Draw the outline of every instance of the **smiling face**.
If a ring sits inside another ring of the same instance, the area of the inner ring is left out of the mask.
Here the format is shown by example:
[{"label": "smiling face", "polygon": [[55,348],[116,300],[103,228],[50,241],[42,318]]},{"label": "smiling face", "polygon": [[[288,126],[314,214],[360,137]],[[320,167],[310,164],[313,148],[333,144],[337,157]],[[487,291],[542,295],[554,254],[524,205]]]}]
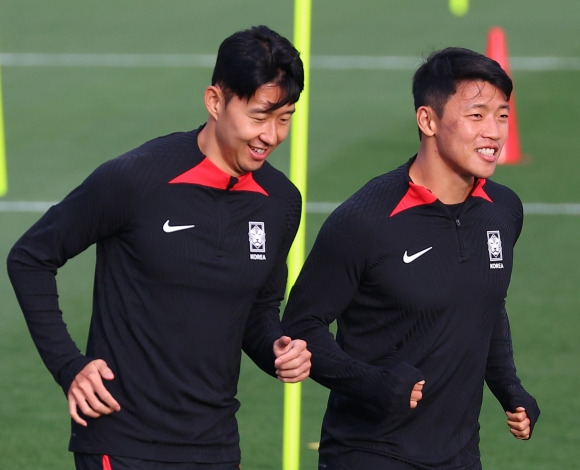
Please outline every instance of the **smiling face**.
[{"label": "smiling face", "polygon": [[493,174],[502,148],[507,138],[509,106],[505,94],[490,83],[482,81],[465,81],[458,84],[456,93],[451,96],[443,108],[442,116],[434,117],[434,130],[435,148],[442,162],[453,172],[465,179],[475,178],[488,178]]},{"label": "smiling face", "polygon": [[271,107],[280,101],[282,90],[278,85],[267,84],[260,87],[248,101],[233,94],[228,101],[221,89],[215,86],[209,87],[206,93],[206,106],[209,92],[209,108],[212,121],[210,127],[213,139],[202,150],[211,161],[224,171],[233,176],[238,176],[259,169],[270,154],[287,137],[290,127],[291,117],[295,108],[294,104],[286,104],[276,109]]}]

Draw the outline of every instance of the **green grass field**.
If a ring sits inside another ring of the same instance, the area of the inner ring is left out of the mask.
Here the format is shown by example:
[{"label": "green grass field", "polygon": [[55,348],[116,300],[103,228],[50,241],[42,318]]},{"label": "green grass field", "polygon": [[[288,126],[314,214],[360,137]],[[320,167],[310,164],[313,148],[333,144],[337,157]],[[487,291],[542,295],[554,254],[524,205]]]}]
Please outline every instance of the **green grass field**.
[{"label": "green grass field", "polygon": [[[452,17],[445,0],[333,0],[316,0],[313,5],[308,188],[307,247],[328,213],[314,210],[314,203],[339,203],[373,176],[402,163],[414,153],[418,145],[410,88],[414,62],[436,48],[455,44],[484,52],[488,28],[501,25],[507,34],[522,149],[522,164],[499,167],[494,178],[516,190],[526,205],[526,223],[516,251],[516,263],[508,300],[518,371],[528,390],[535,395],[543,412],[531,442],[518,442],[508,433],[504,415],[494,398],[487,393],[481,417],[481,447],[485,469],[549,470],[574,467],[580,459],[580,432],[577,428],[580,344],[576,337],[580,329],[580,246],[580,193],[577,182],[580,162],[574,155],[580,76],[580,2],[576,0],[472,0],[467,16]],[[58,201],[100,163],[161,134],[194,128],[206,119],[201,96],[210,79],[211,67],[193,64],[194,56],[215,54],[222,39],[234,31],[262,22],[293,38],[293,1],[205,0],[71,2],[63,0],[0,0],[0,56],[9,191],[0,201],[0,256],[3,262],[14,241],[42,214],[16,203]],[[61,470],[74,468],[67,448],[69,420],[65,398],[41,363],[28,334],[4,268],[0,272],[0,469]],[[259,371],[248,361],[243,367],[239,395],[242,405],[239,415],[244,470],[281,469],[283,386]],[[80,347],[84,346],[90,309],[93,254],[91,250],[68,263],[58,274],[64,317]],[[309,379],[302,387],[301,469],[316,469],[317,455],[307,444],[316,442],[328,392]],[[394,67],[354,67],[353,57],[393,57]],[[289,143],[285,143],[270,160],[287,173],[289,166]],[[334,69],[322,60],[336,55]]]}]

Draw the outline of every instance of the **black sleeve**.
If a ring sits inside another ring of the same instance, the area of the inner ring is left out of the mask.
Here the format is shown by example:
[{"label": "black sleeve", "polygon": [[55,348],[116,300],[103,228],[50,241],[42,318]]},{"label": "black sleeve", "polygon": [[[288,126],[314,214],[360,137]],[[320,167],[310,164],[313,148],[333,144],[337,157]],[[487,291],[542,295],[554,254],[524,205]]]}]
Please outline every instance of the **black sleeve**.
[{"label": "black sleeve", "polygon": [[75,376],[91,359],[83,356],[68,332],[58,303],[57,272],[67,261],[83,251],[102,237],[117,230],[122,222],[129,197],[123,184],[118,184],[119,176],[112,163],[106,163],[99,168],[61,202],[54,206],[19,239],[10,251],[7,261],[8,273],[31,335],[44,363],[66,394]]},{"label": "black sleeve", "polygon": [[356,292],[367,262],[364,250],[369,241],[359,240],[363,231],[353,223],[340,223],[340,227],[333,225],[332,216],[324,224],[307,259],[299,277],[290,294],[282,322],[285,333],[292,337],[305,339],[312,354],[311,377],[320,384],[342,394],[374,404],[387,411],[408,410],[410,394],[414,384],[422,379],[421,372],[406,364],[397,362],[385,367],[371,365],[350,356],[340,347],[329,330],[329,326],[346,309]]},{"label": "black sleeve", "polygon": [[495,322],[487,363],[485,379],[490,389],[505,411],[513,412],[518,407],[524,407],[530,419],[532,432],[540,414],[540,410],[536,401],[523,387],[517,375],[513,354],[510,326],[507,311],[503,308]]},{"label": "black sleeve", "polygon": [[298,229],[301,215],[301,197],[297,191],[286,203],[286,237],[277,253],[273,268],[265,284],[261,289],[253,305],[244,330],[243,347],[244,352],[265,372],[275,377],[276,375],[274,364],[275,358],[273,351],[273,342],[283,335],[280,319],[280,305],[284,297],[288,277],[287,259],[289,251]]}]

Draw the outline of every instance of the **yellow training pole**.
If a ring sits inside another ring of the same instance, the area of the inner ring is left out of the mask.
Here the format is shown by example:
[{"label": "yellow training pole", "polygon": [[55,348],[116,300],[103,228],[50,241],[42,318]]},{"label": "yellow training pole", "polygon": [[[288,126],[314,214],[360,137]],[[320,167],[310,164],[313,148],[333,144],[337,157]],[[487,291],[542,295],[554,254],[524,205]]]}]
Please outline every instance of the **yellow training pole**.
[{"label": "yellow training pole", "polygon": [[3,113],[3,108],[1,78],[0,74],[0,197],[6,195],[8,189],[7,176],[6,164],[5,145],[4,126]]},{"label": "yellow training pole", "polygon": [[[309,92],[310,58],[311,0],[295,0],[294,23],[294,45],[300,53],[304,68],[305,78],[304,88],[292,120],[292,129],[290,139],[290,178],[300,191],[302,195],[303,204],[302,209],[302,220],[288,258],[288,292],[298,276],[305,257],[305,244],[307,167],[308,127]],[[283,470],[299,470],[300,452],[301,383],[285,384],[284,389],[283,446]]]}]

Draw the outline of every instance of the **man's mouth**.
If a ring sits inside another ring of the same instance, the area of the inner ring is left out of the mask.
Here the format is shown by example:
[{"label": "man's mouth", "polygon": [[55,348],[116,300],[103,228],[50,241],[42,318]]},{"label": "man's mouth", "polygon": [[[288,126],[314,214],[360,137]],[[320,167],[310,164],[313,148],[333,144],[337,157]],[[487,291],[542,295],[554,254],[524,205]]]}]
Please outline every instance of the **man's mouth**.
[{"label": "man's mouth", "polygon": [[263,155],[265,152],[266,154],[266,149],[250,146],[251,151],[258,155]]},{"label": "man's mouth", "polygon": [[499,153],[500,149],[496,147],[481,147],[483,148],[478,148],[477,147],[476,152],[480,154],[483,160],[489,163],[496,163],[499,156]]},{"label": "man's mouth", "polygon": [[496,149],[492,148],[480,148],[476,150],[477,152],[486,156],[494,156],[496,152]]}]

